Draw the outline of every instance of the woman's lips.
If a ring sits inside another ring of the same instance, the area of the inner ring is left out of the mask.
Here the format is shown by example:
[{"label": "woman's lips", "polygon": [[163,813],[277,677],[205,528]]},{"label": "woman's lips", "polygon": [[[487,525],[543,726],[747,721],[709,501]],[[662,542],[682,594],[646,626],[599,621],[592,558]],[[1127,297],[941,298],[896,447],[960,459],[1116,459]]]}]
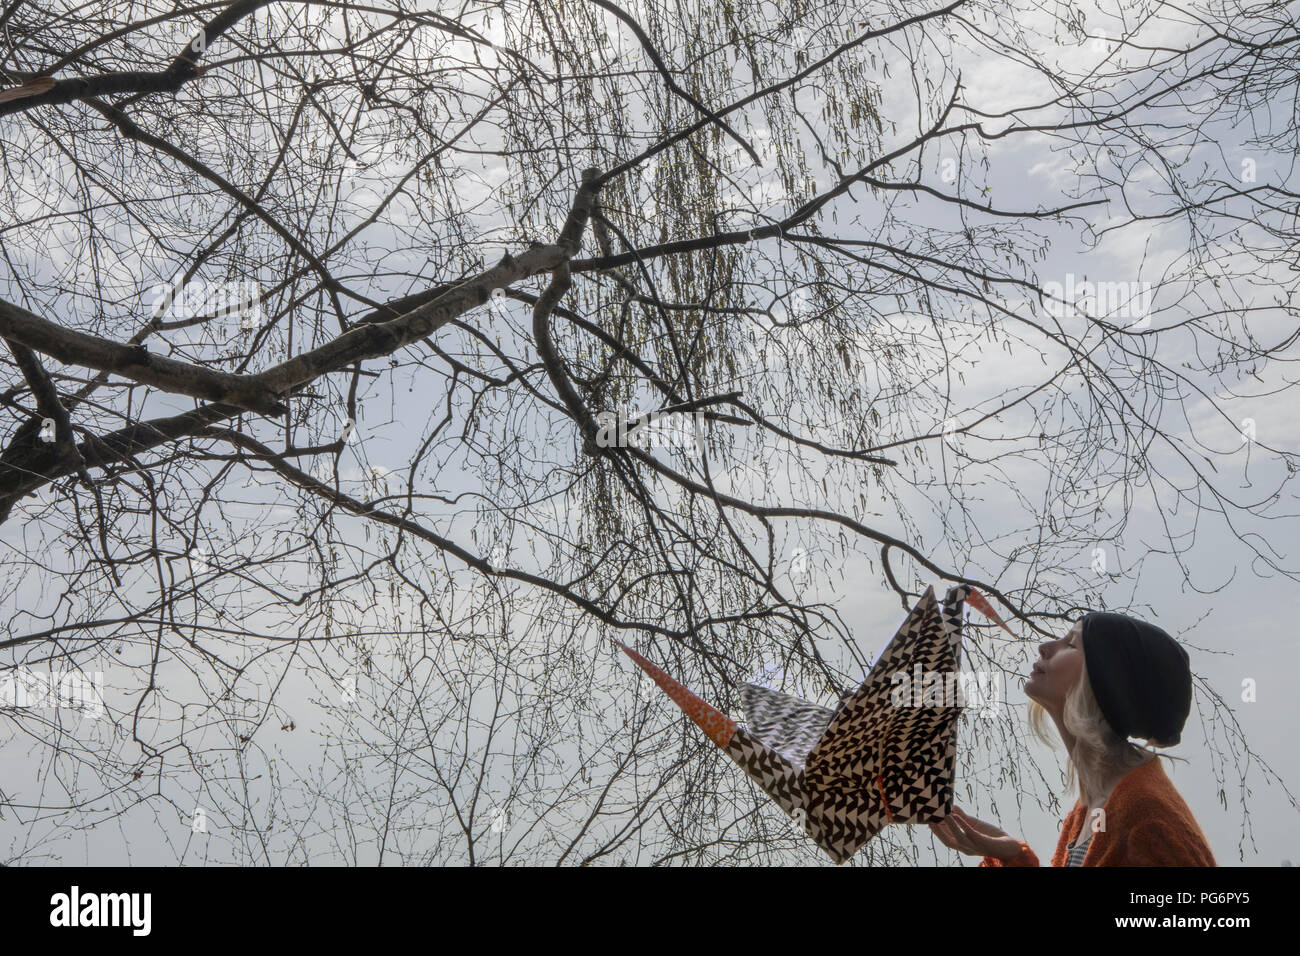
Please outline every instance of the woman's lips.
[{"label": "woman's lips", "polygon": [[1045,673],[1041,663],[1036,662],[1031,669],[1031,674],[1041,674]]}]

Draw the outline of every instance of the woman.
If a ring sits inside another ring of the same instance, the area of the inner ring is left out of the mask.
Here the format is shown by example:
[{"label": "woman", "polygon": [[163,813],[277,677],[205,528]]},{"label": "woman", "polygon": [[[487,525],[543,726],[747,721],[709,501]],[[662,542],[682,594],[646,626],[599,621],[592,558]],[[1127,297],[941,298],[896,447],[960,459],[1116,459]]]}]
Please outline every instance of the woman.
[{"label": "woman", "polygon": [[[1150,746],[1177,745],[1191,704],[1191,676],[1186,651],[1159,627],[1119,614],[1093,611],[1082,618],[1064,638],[1044,643],[1024,690],[1031,700],[1030,727],[1043,739],[1043,714],[1050,715],[1069,755],[1071,779],[1078,777],[1080,798],[1064,822],[1052,866],[1216,866],[1208,844],[1187,805],[1174,788],[1153,751],[1129,742],[1130,736],[1145,739]],[[951,816],[930,828],[946,846],[963,853],[985,857],[980,866],[1039,866],[1038,858],[1026,844],[992,825],[971,817],[954,806]]]}]

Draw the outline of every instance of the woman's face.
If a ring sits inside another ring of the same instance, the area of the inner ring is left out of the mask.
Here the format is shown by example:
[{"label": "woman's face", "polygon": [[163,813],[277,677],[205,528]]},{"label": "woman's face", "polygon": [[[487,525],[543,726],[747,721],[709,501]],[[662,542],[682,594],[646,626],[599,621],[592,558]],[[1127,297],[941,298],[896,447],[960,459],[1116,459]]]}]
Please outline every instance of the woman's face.
[{"label": "woman's face", "polygon": [[1084,665],[1082,645],[1082,622],[1075,624],[1064,637],[1041,644],[1039,660],[1034,663],[1025,686],[1025,695],[1053,712],[1059,712],[1063,706],[1066,696],[1080,678]]}]

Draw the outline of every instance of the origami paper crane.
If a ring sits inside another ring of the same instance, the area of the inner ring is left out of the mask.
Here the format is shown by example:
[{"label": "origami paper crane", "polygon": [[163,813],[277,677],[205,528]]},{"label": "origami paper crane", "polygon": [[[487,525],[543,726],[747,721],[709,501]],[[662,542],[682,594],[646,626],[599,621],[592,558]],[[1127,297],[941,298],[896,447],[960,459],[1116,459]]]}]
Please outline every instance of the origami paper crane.
[{"label": "origami paper crane", "polygon": [[833,710],[750,683],[741,689],[746,728],[717,710],[637,652],[618,642],[620,647],[838,864],[845,862],[888,823],[930,823],[945,819],[952,807],[958,706],[899,706],[894,703],[896,673],[934,672],[956,675],[960,663],[963,609],[966,602],[1012,633],[979,592],[965,585],[949,589],[941,608],[931,587],[923,594],[857,691]]}]

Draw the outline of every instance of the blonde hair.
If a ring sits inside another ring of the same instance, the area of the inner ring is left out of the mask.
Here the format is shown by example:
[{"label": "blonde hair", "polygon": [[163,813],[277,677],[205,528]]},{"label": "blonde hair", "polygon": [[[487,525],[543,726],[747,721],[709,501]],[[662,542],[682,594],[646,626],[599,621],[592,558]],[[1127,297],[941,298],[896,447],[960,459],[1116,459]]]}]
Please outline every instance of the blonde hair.
[{"label": "blonde hair", "polygon": [[[1063,706],[1062,719],[1065,729],[1075,737],[1075,744],[1069,755],[1068,783],[1072,787],[1078,785],[1080,796],[1085,798],[1100,791],[1108,770],[1120,771],[1122,775],[1158,756],[1151,750],[1131,742],[1114,731],[1106,720],[1092,691],[1086,667],[1081,668],[1080,678],[1067,694]],[[1035,736],[1050,746],[1055,747],[1055,737],[1048,732],[1046,724],[1047,710],[1036,702],[1030,701],[1029,725]]]}]

